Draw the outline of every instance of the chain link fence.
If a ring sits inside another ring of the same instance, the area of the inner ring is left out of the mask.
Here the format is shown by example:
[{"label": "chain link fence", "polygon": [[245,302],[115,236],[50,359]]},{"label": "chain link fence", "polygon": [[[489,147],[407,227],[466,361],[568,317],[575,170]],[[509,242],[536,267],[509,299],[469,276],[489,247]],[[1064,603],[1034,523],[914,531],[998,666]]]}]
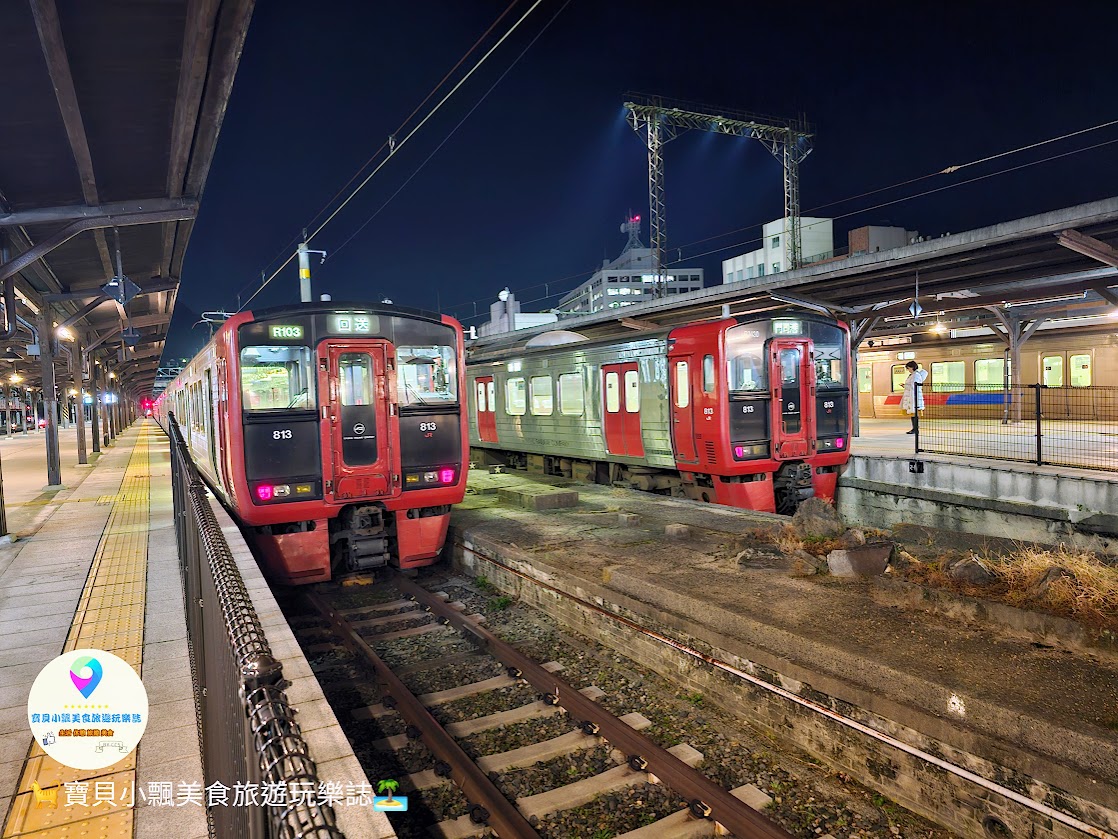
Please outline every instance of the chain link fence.
[{"label": "chain link fence", "polygon": [[[185,599],[189,647],[195,687],[196,709],[202,735],[202,754],[208,805],[215,791],[231,798],[233,805],[207,806],[210,836],[219,839],[344,839],[331,806],[318,801],[320,786],[315,765],[286,696],[282,665],[274,658],[232,554],[210,506],[205,487],[194,466],[173,413],[167,422],[171,443],[175,522]],[[248,789],[265,793],[237,803],[238,790],[243,800]]]},{"label": "chain link fence", "polygon": [[[991,388],[969,388],[940,392],[923,388],[924,407],[916,436],[916,452],[924,452],[1008,460],[1118,472],[1118,387],[1047,387],[1038,384]],[[915,384],[915,402],[920,402],[919,384]]]}]

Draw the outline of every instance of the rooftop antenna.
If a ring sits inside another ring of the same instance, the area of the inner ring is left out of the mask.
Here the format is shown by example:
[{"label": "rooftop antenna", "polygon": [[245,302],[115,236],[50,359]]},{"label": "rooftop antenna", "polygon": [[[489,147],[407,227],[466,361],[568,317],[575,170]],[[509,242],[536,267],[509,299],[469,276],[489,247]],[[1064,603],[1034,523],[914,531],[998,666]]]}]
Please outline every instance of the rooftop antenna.
[{"label": "rooftop antenna", "polygon": [[639,215],[634,216],[630,211],[620,228],[620,232],[628,234],[628,240],[623,253],[635,248],[644,248],[640,239],[641,219]]}]

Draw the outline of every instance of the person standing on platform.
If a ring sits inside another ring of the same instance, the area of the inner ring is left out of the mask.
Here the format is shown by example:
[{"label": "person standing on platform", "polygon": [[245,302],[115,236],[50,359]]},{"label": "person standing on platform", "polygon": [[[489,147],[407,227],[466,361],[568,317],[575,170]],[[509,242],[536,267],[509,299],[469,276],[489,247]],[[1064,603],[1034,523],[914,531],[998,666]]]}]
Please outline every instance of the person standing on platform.
[{"label": "person standing on platform", "polygon": [[905,366],[909,373],[904,383],[901,404],[902,410],[911,415],[912,429],[905,434],[916,434],[919,426],[919,412],[924,409],[925,405],[923,396],[922,387],[928,376],[928,371],[920,369],[916,361],[910,359]]}]

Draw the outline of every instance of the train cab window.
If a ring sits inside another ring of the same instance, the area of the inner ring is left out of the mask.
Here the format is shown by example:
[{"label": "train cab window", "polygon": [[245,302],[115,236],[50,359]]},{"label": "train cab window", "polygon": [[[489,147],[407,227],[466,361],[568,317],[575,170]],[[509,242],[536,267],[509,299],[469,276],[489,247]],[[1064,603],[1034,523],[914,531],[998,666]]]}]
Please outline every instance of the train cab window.
[{"label": "train cab window", "polygon": [[949,362],[931,362],[931,384],[930,391],[935,392],[955,392],[965,390],[965,361],[951,361]]},{"label": "train cab window", "polygon": [[1062,355],[1046,356],[1042,358],[1042,384],[1046,387],[1063,387],[1064,383],[1064,359]]},{"label": "train cab window", "polygon": [[618,372],[606,372],[605,379],[605,404],[607,413],[618,413],[620,410],[620,377]]},{"label": "train cab window", "polygon": [[907,378],[908,371],[903,364],[892,365],[891,372],[891,388],[892,392],[897,393],[902,392],[904,388],[904,384]]},{"label": "train cab window", "polygon": [[584,411],[584,392],[582,376],[580,373],[568,373],[558,376],[559,401],[560,413],[567,416],[581,416]]},{"label": "train cab window", "polygon": [[715,392],[715,368],[713,355],[706,355],[703,357],[702,378],[702,388],[704,393],[711,394]]},{"label": "train cab window", "polygon": [[726,368],[728,385],[730,392],[763,392],[767,390],[767,374],[765,360],[764,339],[756,327],[748,324],[728,328],[725,335]]},{"label": "train cab window", "polygon": [[513,416],[521,416],[525,414],[526,410],[526,384],[524,378],[520,377],[507,380],[505,388],[506,404],[506,414]]},{"label": "train cab window", "polygon": [[629,370],[624,372],[625,400],[625,409],[627,413],[639,413],[640,407],[640,398],[639,375],[636,370]]},{"label": "train cab window", "polygon": [[974,363],[975,371],[975,389],[985,391],[1001,390],[1004,386],[1005,368],[1005,358],[991,358],[989,359],[976,359]]},{"label": "train cab window", "polygon": [[373,370],[370,356],[365,353],[346,353],[339,356],[339,381],[341,406],[367,406],[372,404],[372,384]]},{"label": "train cab window", "polygon": [[531,404],[531,414],[535,416],[550,416],[553,412],[553,394],[551,376],[535,376],[530,378]]},{"label": "train cab window", "polygon": [[1069,356],[1069,382],[1072,387],[1090,387],[1092,383],[1092,373],[1091,356],[1088,354],[1078,354]]},{"label": "train cab window", "polygon": [[675,404],[677,408],[686,408],[689,404],[690,389],[689,380],[689,365],[687,361],[677,361],[675,364]]},{"label": "train cab window", "polygon": [[298,409],[313,409],[315,405],[315,368],[310,348],[297,346],[251,346],[242,348],[240,361],[241,369],[241,385],[243,408],[247,411]]},{"label": "train cab window", "polygon": [[457,377],[454,348],[447,346],[428,346],[424,347],[402,346],[397,348],[396,360],[397,370],[397,396],[402,406],[443,404],[457,402]]}]

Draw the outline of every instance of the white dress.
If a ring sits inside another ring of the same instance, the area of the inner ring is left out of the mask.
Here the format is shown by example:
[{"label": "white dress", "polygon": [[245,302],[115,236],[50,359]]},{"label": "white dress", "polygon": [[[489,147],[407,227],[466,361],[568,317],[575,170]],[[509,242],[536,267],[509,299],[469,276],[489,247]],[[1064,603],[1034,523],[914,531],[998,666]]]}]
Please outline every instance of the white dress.
[{"label": "white dress", "polygon": [[922,387],[916,392],[917,402],[914,410],[913,404],[914,390],[914,383],[919,382],[922,386],[929,374],[926,370],[919,369],[910,373],[904,382],[901,403],[902,410],[909,415],[915,414],[917,410],[923,410],[925,406]]}]

